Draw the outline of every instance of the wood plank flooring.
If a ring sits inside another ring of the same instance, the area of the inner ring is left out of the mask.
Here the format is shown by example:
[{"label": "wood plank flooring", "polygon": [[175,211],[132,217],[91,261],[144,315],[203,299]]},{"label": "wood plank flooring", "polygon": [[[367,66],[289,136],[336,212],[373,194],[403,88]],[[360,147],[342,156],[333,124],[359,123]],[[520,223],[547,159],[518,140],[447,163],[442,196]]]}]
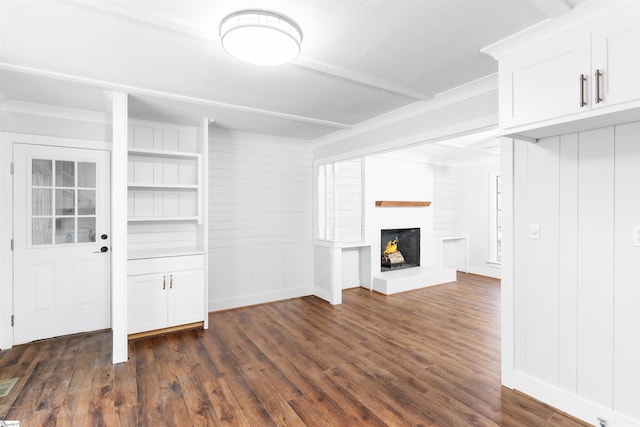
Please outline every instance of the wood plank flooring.
[{"label": "wood plank flooring", "polygon": [[499,284],[496,280],[460,273],[456,282],[387,297],[361,288],[343,291],[344,304],[334,307],[314,296],[210,314],[210,330],[181,332],[129,342],[129,363],[111,365],[111,332],[102,332],[35,343],[0,352],[0,379],[21,378],[9,395],[0,399],[0,420],[21,420],[21,426],[324,426],[587,426],[547,405],[500,386]]}]

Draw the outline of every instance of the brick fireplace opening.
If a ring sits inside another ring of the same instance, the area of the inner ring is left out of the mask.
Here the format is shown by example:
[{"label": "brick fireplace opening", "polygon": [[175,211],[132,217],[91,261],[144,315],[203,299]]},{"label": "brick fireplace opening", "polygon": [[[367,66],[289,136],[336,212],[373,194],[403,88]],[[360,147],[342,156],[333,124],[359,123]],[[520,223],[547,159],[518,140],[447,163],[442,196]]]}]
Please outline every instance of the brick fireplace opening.
[{"label": "brick fireplace opening", "polygon": [[416,267],[420,266],[420,228],[408,228],[404,229],[385,229],[381,230],[381,271],[388,271]]}]

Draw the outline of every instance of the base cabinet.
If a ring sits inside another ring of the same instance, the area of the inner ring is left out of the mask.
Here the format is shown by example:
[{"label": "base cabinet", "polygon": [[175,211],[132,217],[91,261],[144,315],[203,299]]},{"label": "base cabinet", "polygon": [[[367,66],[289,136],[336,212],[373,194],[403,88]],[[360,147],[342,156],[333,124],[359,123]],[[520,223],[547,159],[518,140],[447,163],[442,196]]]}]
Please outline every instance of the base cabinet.
[{"label": "base cabinet", "polygon": [[205,312],[204,297],[204,279],[203,256],[193,256],[173,257],[133,260],[129,261],[128,294],[128,334],[132,334],[162,329],[197,322],[204,321]]}]

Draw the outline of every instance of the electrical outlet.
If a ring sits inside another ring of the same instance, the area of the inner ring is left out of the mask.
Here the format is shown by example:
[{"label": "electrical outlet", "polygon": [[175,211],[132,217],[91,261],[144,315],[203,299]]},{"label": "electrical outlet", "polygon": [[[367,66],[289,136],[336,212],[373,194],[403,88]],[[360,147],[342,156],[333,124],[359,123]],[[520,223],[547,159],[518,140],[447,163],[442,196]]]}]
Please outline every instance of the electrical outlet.
[{"label": "electrical outlet", "polygon": [[539,224],[535,223],[531,223],[533,224],[529,224],[528,238],[531,239],[536,239],[536,240],[540,239],[540,231]]},{"label": "electrical outlet", "polygon": [[635,246],[640,246],[640,225],[635,225],[633,226],[632,237],[632,245]]}]

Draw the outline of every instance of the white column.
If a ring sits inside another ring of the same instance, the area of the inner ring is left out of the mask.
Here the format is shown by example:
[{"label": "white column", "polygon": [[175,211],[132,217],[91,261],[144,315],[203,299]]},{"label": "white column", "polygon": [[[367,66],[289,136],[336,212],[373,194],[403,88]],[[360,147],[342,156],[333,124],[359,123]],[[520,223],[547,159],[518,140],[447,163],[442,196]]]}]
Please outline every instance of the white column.
[{"label": "white column", "polygon": [[501,188],[502,206],[502,260],[501,283],[501,303],[502,311],[501,316],[502,320],[501,331],[501,382],[505,387],[513,388],[513,377],[515,368],[514,361],[514,302],[513,298],[514,274],[514,234],[513,217],[514,213],[513,184],[514,167],[513,150],[514,140],[502,137],[501,146]]},{"label": "white column", "polygon": [[111,219],[112,247],[111,264],[112,316],[111,325],[113,333],[113,343],[112,354],[114,364],[128,361],[127,314],[127,206],[128,120],[128,94],[123,92],[113,92],[113,140],[111,170]]}]

